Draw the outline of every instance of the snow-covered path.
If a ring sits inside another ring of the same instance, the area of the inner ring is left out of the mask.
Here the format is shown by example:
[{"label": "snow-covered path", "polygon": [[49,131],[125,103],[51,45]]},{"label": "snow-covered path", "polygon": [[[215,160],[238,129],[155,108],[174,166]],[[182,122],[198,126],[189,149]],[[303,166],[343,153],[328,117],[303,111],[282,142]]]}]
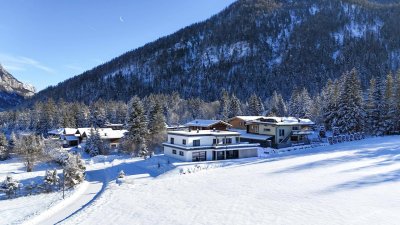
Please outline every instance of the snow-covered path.
[{"label": "snow-covered path", "polygon": [[155,168],[155,162],[156,158],[151,160],[131,159],[120,159],[115,160],[111,157],[110,162],[103,158],[104,162],[97,163],[89,162],[86,178],[87,181],[80,185],[78,189],[69,197],[66,200],[62,201],[48,210],[25,222],[24,224],[31,225],[37,224],[44,225],[58,224],[68,220],[70,218],[93,203],[102,193],[105,190],[109,183],[115,180],[120,170],[124,170],[127,174],[132,175],[135,179],[146,180],[149,178],[156,176],[164,172]]},{"label": "snow-covered path", "polygon": [[81,186],[74,194],[58,204],[46,211],[31,220],[26,222],[25,224],[32,224],[49,225],[56,224],[60,222],[73,215],[83,208],[91,203],[100,193],[103,187],[104,183],[97,181],[92,181],[88,182],[84,182]]}]

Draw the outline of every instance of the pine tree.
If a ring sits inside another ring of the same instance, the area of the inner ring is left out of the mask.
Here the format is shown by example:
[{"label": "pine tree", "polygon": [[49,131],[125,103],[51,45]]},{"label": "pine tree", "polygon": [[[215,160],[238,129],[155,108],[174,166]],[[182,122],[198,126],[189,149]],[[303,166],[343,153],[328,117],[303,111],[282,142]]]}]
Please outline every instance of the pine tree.
[{"label": "pine tree", "polygon": [[344,74],[343,81],[343,88],[340,95],[339,103],[338,118],[336,124],[341,132],[345,133],[362,131],[363,127],[364,119],[363,101],[361,91],[361,84],[358,76],[358,72],[354,69],[350,72]]},{"label": "pine tree", "polygon": [[224,89],[222,89],[220,97],[220,111],[219,109],[220,118],[225,121],[227,121],[229,118],[229,113],[230,115],[229,108],[230,100],[228,92]]},{"label": "pine tree", "polygon": [[51,192],[52,191],[59,186],[60,179],[59,178],[57,174],[57,170],[55,169],[53,170],[46,170],[46,173],[44,179],[44,183],[45,189],[47,192]]},{"label": "pine tree", "polygon": [[340,89],[340,85],[338,81],[336,80],[333,82],[332,80],[328,80],[327,84],[324,88],[321,96],[322,100],[323,116],[323,120],[327,129],[332,129],[338,118],[338,106]]},{"label": "pine tree", "polygon": [[63,176],[64,174],[64,181],[66,186],[68,187],[72,187],[84,181],[85,177],[85,172],[86,168],[84,162],[81,158],[79,154],[75,155],[68,153],[67,158],[65,162]]},{"label": "pine tree", "polygon": [[399,69],[396,76],[396,82],[395,87],[396,85],[394,97],[395,101],[394,105],[395,107],[395,121],[397,121],[397,125],[395,122],[395,129],[396,131],[400,131],[400,69]]},{"label": "pine tree", "polygon": [[229,118],[231,118],[237,116],[243,115],[241,107],[241,103],[239,99],[233,94],[231,98],[230,104],[229,107]]},{"label": "pine tree", "polygon": [[375,119],[376,121],[375,115],[375,111],[377,108],[376,101],[375,103],[374,95],[376,91],[375,89],[376,87],[376,79],[374,78],[373,77],[370,81],[370,85],[368,91],[368,97],[364,106],[366,114],[366,120],[365,129],[364,129],[367,133],[374,134],[375,134],[374,128],[375,126]]},{"label": "pine tree", "polygon": [[282,117],[287,115],[287,110],[286,105],[284,101],[282,96],[275,91],[274,92],[272,98],[270,101],[270,110],[268,114],[268,116],[275,116]]},{"label": "pine tree", "polygon": [[5,133],[0,133],[0,160],[4,160],[9,158],[9,152],[8,143],[6,138],[4,134]]},{"label": "pine tree", "polygon": [[248,115],[251,116],[258,116],[262,115],[264,111],[264,107],[260,98],[254,92],[250,97],[248,101]]},{"label": "pine tree", "polygon": [[99,129],[95,129],[91,128],[89,136],[87,138],[84,150],[92,157],[102,154],[103,155],[107,154],[106,144],[102,141]]},{"label": "pine tree", "polygon": [[161,147],[161,142],[165,139],[166,133],[166,127],[165,118],[162,106],[160,102],[159,101],[155,101],[153,106],[150,112],[149,113],[149,125],[148,123],[150,138],[149,138],[152,149],[153,148],[157,148]]},{"label": "pine tree", "polygon": [[146,157],[148,154],[147,142],[147,138],[149,134],[146,117],[144,111],[143,105],[139,98],[136,96],[130,100],[128,110],[127,120],[128,134],[123,139],[125,151],[133,153],[132,154]]},{"label": "pine tree", "polygon": [[396,112],[394,94],[394,82],[392,73],[389,73],[387,76],[385,81],[383,105],[383,112],[384,128],[384,132],[385,134],[389,134],[394,131],[395,125],[395,116]]}]

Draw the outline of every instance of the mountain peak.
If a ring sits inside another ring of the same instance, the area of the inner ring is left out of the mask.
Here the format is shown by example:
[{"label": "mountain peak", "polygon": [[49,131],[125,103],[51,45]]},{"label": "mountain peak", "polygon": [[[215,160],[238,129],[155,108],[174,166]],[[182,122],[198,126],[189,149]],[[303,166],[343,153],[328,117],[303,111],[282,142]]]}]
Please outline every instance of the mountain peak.
[{"label": "mountain peak", "polygon": [[19,81],[14,77],[0,64],[0,109],[3,109],[15,106],[20,103],[24,99],[33,96],[36,92],[35,88],[31,85],[23,83]]}]

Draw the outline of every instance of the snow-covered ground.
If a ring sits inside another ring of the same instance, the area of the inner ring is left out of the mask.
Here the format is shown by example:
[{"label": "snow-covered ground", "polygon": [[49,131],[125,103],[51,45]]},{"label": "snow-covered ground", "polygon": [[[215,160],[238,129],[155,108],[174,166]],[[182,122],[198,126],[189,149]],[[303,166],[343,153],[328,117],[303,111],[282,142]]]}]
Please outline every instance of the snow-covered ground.
[{"label": "snow-covered ground", "polygon": [[[41,194],[23,197],[19,197],[14,199],[6,199],[0,200],[0,224],[19,224],[23,221],[30,219],[52,207],[62,200],[62,196],[59,191],[58,193]],[[0,162],[0,183],[5,179],[7,175],[11,175],[15,179],[19,180],[22,185],[21,192],[24,192],[24,187],[33,181],[37,184],[43,183],[43,177],[45,174],[46,169],[53,169],[58,167],[58,164],[48,163],[41,163],[35,166],[34,171],[29,173],[26,172],[26,168],[23,162],[18,158],[12,158],[12,159]],[[65,193],[68,198],[72,194],[72,190]],[[1,197],[4,198],[3,194]]]},{"label": "snow-covered ground", "polygon": [[[161,156],[146,160],[130,159],[123,156],[97,157],[88,161],[88,182],[103,182],[103,187],[82,206],[82,202],[68,204],[69,212],[59,211],[46,211],[42,215],[55,218],[63,224],[286,224],[397,224],[400,219],[400,154],[400,136],[374,138],[334,145],[275,154],[268,157],[203,163],[185,163],[173,161]],[[14,205],[15,209],[2,206],[0,200],[0,219],[5,215],[4,209],[17,212],[19,204],[24,205],[24,198],[6,201],[21,201]],[[127,174],[122,183],[117,183],[115,179],[121,168]],[[43,220],[44,225],[52,220]],[[28,223],[35,220],[27,220]]]},{"label": "snow-covered ground", "polygon": [[111,180],[102,195],[89,206],[64,222],[68,224],[214,224],[384,224],[398,224],[400,220],[400,201],[399,197],[400,175],[400,136],[376,138],[295,152],[286,153],[265,159],[249,159],[224,162],[224,167],[204,170],[179,176],[180,166],[193,167],[198,164],[176,163],[177,168],[154,178],[137,178],[142,172],[129,171],[126,182],[120,185]]}]

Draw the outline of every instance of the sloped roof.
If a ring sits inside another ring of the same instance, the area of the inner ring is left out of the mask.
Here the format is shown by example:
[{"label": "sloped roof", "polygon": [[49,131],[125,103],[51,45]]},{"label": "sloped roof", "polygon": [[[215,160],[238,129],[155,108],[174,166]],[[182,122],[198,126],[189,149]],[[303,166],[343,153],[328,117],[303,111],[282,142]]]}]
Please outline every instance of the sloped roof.
[{"label": "sloped roof", "polygon": [[186,127],[192,126],[201,127],[209,127],[219,123],[222,123],[227,126],[233,126],[221,120],[209,120],[197,119],[185,124]]},{"label": "sloped roof", "polygon": [[229,119],[229,121],[230,121],[236,118],[246,121],[256,120],[264,117],[262,116],[236,116],[234,117]]},{"label": "sloped roof", "polygon": [[264,123],[268,124],[285,125],[312,125],[316,124],[309,119],[305,119],[293,117],[264,117],[256,120],[248,121],[249,124],[254,123]]},{"label": "sloped roof", "polygon": [[56,129],[49,131],[48,130],[48,134],[55,135],[62,135],[64,131],[64,128],[58,128],[60,129]]}]

